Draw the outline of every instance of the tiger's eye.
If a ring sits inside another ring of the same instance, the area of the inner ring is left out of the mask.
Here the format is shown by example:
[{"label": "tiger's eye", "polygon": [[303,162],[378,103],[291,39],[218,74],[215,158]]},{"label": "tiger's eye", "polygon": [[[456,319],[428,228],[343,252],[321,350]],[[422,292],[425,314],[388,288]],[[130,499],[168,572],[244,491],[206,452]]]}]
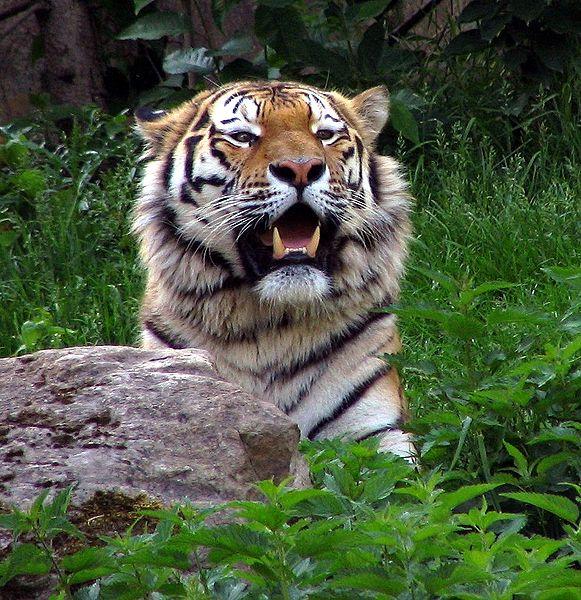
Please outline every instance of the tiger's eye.
[{"label": "tiger's eye", "polygon": [[318,139],[323,140],[328,140],[332,138],[335,134],[335,132],[331,130],[327,129],[320,129],[315,134]]},{"label": "tiger's eye", "polygon": [[256,139],[255,135],[249,132],[245,131],[240,131],[238,132],[233,132],[229,134],[233,139],[239,142],[244,143],[252,143]]}]

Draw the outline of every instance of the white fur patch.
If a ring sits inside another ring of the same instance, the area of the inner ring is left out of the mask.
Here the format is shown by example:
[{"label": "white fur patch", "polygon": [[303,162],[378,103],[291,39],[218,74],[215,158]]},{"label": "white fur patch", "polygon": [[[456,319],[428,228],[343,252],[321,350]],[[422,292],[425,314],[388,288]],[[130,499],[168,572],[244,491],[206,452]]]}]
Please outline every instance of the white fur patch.
[{"label": "white fur patch", "polygon": [[264,276],[254,288],[259,296],[260,300],[268,304],[290,304],[295,305],[319,303],[331,291],[331,283],[328,277],[319,269],[306,265],[289,265],[280,268]]}]

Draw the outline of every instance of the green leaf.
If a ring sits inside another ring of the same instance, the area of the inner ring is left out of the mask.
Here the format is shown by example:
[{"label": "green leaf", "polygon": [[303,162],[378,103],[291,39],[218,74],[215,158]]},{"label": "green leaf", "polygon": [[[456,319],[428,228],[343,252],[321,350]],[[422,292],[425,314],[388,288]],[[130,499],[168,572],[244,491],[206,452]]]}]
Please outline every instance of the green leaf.
[{"label": "green leaf", "polygon": [[481,399],[492,401],[492,406],[497,410],[501,410],[506,407],[513,408],[515,404],[519,406],[527,406],[534,396],[534,390],[530,389],[521,389],[513,387],[508,387],[504,388],[493,388],[477,390],[472,393],[470,397],[477,401]]},{"label": "green leaf", "polygon": [[390,104],[390,121],[392,126],[407,139],[417,144],[419,143],[419,132],[417,123],[415,118],[406,105],[400,100],[396,98],[392,98]]},{"label": "green leaf", "polygon": [[528,463],[523,453],[510,443],[503,441],[504,446],[509,454],[514,460],[517,468],[520,475],[524,477],[528,475]]},{"label": "green leaf", "polygon": [[67,580],[70,585],[74,585],[94,581],[98,579],[116,573],[119,567],[113,564],[114,565],[106,566],[102,565],[80,570],[71,575]]},{"label": "green leaf", "polygon": [[0,529],[7,529],[13,532],[13,537],[18,537],[21,533],[28,532],[31,528],[31,524],[25,513],[18,510],[19,509],[14,509],[12,512],[4,514],[0,514]]},{"label": "green leaf", "polygon": [[489,326],[492,326],[505,323],[518,323],[534,325],[542,324],[548,321],[550,318],[547,314],[523,308],[508,308],[506,309],[497,309],[490,311],[486,317],[487,322]]},{"label": "green leaf", "polygon": [[390,4],[392,0],[369,0],[349,6],[345,13],[346,20],[351,22],[356,23],[376,17],[383,12],[386,7]]},{"label": "green leaf", "polygon": [[198,48],[196,49],[190,48],[185,50],[178,50],[173,52],[166,56],[163,62],[163,67],[164,71],[170,74],[177,74],[190,72],[194,72],[200,74],[206,74],[211,73],[214,69],[214,63],[206,48]]},{"label": "green leaf", "polygon": [[[391,78],[397,73],[406,72],[417,65],[418,61],[417,55],[413,51],[401,48],[394,47],[383,44],[383,38],[382,40],[383,50],[378,54],[378,47],[370,49],[369,52],[379,55],[378,73],[383,76]],[[409,108],[419,108],[418,101],[419,96],[413,94],[413,101],[409,102],[411,97],[409,90],[399,90],[391,96],[391,100],[395,99],[400,100],[403,104]]]},{"label": "green leaf", "polygon": [[539,475],[545,475],[556,466],[563,463],[572,464],[577,459],[578,461],[578,455],[571,452],[564,451],[552,454],[546,456],[539,461],[536,466],[536,470]]},{"label": "green leaf", "polygon": [[572,289],[581,290],[581,268],[577,267],[547,267],[540,269],[543,271],[556,282],[564,284],[572,288]]},{"label": "green leaf", "polygon": [[560,426],[554,426],[548,429],[543,430],[531,439],[528,443],[530,445],[547,442],[568,442],[577,445],[581,445],[581,435],[574,427],[569,426],[573,424],[568,423]]},{"label": "green leaf", "polygon": [[452,492],[442,494],[438,499],[441,504],[441,507],[449,511],[472,499],[482,495],[498,487],[501,484],[490,484],[479,484],[464,486]]},{"label": "green leaf", "polygon": [[461,292],[459,296],[459,300],[462,305],[468,305],[472,303],[474,299],[488,292],[495,291],[517,287],[518,284],[516,284],[504,281],[492,281],[483,283],[472,289],[468,289]]},{"label": "green leaf", "polygon": [[387,312],[392,312],[401,316],[412,317],[435,321],[439,323],[443,323],[447,321],[452,313],[446,310],[442,310],[436,307],[428,306],[421,304],[416,305],[407,305],[401,306],[393,305],[386,309]]},{"label": "green leaf", "polygon": [[489,42],[493,40],[501,33],[504,28],[511,20],[511,15],[507,13],[502,13],[493,16],[481,22],[480,29],[480,34],[483,39]]},{"label": "green leaf", "polygon": [[314,536],[311,531],[307,530],[298,534],[295,539],[294,550],[302,556],[309,557],[325,556],[337,552],[344,552],[352,548],[359,548],[371,542],[369,537],[359,532],[341,529],[327,532],[320,532]]},{"label": "green leaf", "polygon": [[57,493],[52,501],[48,505],[45,510],[46,515],[50,517],[65,516],[71,501],[72,495],[75,487],[71,485]]},{"label": "green leaf", "polygon": [[12,178],[11,183],[18,189],[28,196],[32,198],[46,190],[47,186],[46,177],[44,173],[37,169],[27,169],[19,173]]},{"label": "green leaf", "polygon": [[330,582],[331,589],[339,589],[343,588],[377,592],[383,595],[388,595],[388,597],[393,597],[401,592],[406,588],[406,584],[401,578],[379,571],[377,572],[366,572],[337,577]]},{"label": "green leaf", "polygon": [[512,583],[511,587],[511,591],[522,597],[538,597],[538,592],[542,591],[551,590],[551,595],[548,596],[551,600],[563,597],[554,593],[565,587],[571,586],[576,588],[577,592],[574,596],[564,596],[570,600],[577,600],[579,597],[579,591],[581,588],[581,573],[574,569],[566,570],[556,560],[552,563],[543,565],[538,563],[534,568],[519,573]]},{"label": "green leaf", "polygon": [[510,0],[509,6],[515,16],[528,23],[539,16],[547,6],[547,2],[544,0]]},{"label": "green leaf", "polygon": [[488,43],[484,40],[482,38],[478,29],[472,29],[467,31],[462,32],[452,39],[444,51],[444,54],[449,56],[466,54],[480,51],[488,47]]},{"label": "green leaf", "polygon": [[115,562],[109,551],[101,547],[89,547],[67,556],[63,557],[60,564],[62,568],[69,573],[73,573],[97,567],[108,567],[113,566]]},{"label": "green leaf", "polygon": [[287,492],[279,498],[280,505],[285,509],[290,509],[302,503],[323,498],[336,498],[331,494],[325,490],[313,489],[302,489],[300,490],[291,490]]},{"label": "green leaf", "polygon": [[187,31],[187,26],[183,17],[177,13],[169,12],[155,12],[141,17],[116,36],[119,40],[134,39],[141,39],[150,40],[159,39],[165,36],[174,36],[182,34]]},{"label": "green leaf", "polygon": [[454,313],[452,313],[447,320],[442,323],[443,328],[450,333],[462,339],[471,339],[481,337],[487,333],[484,325],[480,320],[475,317]]},{"label": "green leaf", "polygon": [[30,163],[30,150],[25,144],[17,140],[10,140],[7,142],[0,145],[0,163],[3,163],[12,167],[19,167]]},{"label": "green leaf", "polygon": [[49,557],[40,549],[33,544],[28,543],[26,544],[18,544],[14,547],[0,566],[0,588],[13,578],[19,575],[42,575],[50,572],[51,563]]},{"label": "green leaf", "polygon": [[232,55],[237,56],[247,54],[253,50],[253,42],[251,36],[239,36],[231,38],[222,45],[220,49],[216,50],[207,51],[208,56],[218,56],[216,57]]},{"label": "green leaf", "polygon": [[277,530],[288,521],[289,516],[284,512],[272,505],[264,504],[256,502],[237,502],[232,505],[239,510],[235,513],[240,517],[254,523],[259,523],[272,530]]},{"label": "green leaf", "polygon": [[138,15],[141,10],[153,2],[155,0],[134,0],[134,11],[135,15]]},{"label": "green leaf", "polygon": [[458,288],[458,284],[453,278],[448,275],[435,270],[430,269],[423,267],[411,265],[411,269],[438,283],[447,290],[451,292],[455,292]]},{"label": "green leaf", "polygon": [[495,13],[498,9],[498,4],[494,3],[489,0],[473,0],[466,5],[457,19],[459,23],[469,23],[483,19]]},{"label": "green leaf", "polygon": [[515,492],[511,493],[502,493],[499,495],[521,502],[532,505],[552,513],[576,525],[579,514],[579,509],[572,501],[565,497],[552,494],[532,492]]},{"label": "green leaf", "polygon": [[572,360],[581,350],[581,335],[577,335],[562,351],[562,357],[567,360]]},{"label": "green leaf", "polygon": [[365,73],[370,75],[374,74],[378,66],[379,60],[381,56],[376,50],[383,46],[385,38],[385,26],[381,21],[376,22],[366,30],[357,49],[357,60],[359,68]]}]

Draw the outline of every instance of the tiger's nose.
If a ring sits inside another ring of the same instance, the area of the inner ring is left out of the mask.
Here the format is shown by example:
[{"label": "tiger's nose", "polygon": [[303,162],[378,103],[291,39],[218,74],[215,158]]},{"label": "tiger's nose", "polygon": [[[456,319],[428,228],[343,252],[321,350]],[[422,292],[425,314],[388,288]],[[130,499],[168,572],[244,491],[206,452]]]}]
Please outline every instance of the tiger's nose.
[{"label": "tiger's nose", "polygon": [[304,187],[321,178],[325,170],[325,164],[323,160],[317,158],[313,158],[302,162],[287,160],[276,163],[270,163],[269,168],[270,172],[278,179],[296,187]]}]

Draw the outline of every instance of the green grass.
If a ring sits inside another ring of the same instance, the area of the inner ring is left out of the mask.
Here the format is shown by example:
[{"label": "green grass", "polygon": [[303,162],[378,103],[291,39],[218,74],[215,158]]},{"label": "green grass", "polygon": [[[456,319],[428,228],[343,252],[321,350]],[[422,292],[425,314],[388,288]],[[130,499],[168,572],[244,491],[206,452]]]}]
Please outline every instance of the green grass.
[{"label": "green grass", "polygon": [[[18,351],[65,345],[132,344],[136,338],[136,315],[142,286],[134,242],[128,234],[128,216],[135,194],[138,149],[123,118],[105,119],[89,110],[57,147],[47,151],[40,127],[32,129],[25,138],[17,133],[4,147],[2,155],[8,164],[0,183],[0,211],[5,247],[0,258],[0,355],[10,355]],[[27,321],[39,326],[25,328],[24,340],[21,329]]]}]

